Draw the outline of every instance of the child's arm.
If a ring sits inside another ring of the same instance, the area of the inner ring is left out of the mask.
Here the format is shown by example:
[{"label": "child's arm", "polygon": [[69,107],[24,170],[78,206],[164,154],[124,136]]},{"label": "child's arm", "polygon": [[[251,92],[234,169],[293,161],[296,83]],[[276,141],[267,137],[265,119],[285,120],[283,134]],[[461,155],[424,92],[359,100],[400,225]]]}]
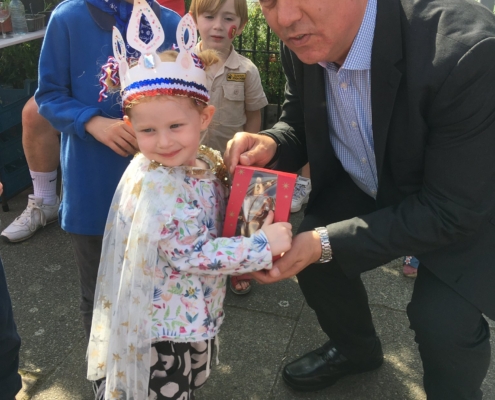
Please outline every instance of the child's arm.
[{"label": "child's arm", "polygon": [[244,126],[244,131],[251,133],[257,133],[260,131],[261,127],[261,110],[260,109],[252,111],[245,110],[246,116],[246,122]]},{"label": "child's arm", "polygon": [[[74,134],[83,139],[88,139],[87,132],[119,154],[125,156],[135,153],[137,146],[132,129],[122,124],[122,121],[104,116],[103,103],[97,104],[99,90],[97,76],[90,76],[93,72],[96,58],[90,62],[82,59],[86,53],[88,59],[93,58],[93,46],[101,50],[104,39],[78,47],[83,34],[78,26],[71,26],[71,8],[66,5],[57,8],[53,15],[45,37],[40,57],[39,80],[39,88],[35,97],[41,114],[58,130],[68,134]],[[79,81],[87,83],[87,87],[81,89],[77,86]],[[79,68],[83,70],[75,77],[74,68]],[[94,67],[86,70],[82,64]],[[91,17],[80,15],[85,20]],[[110,40],[110,34],[107,34],[107,40]],[[77,82],[74,86],[74,78]],[[108,49],[108,46],[102,48]]]},{"label": "child's arm", "polygon": [[[84,31],[78,31],[79,26],[71,26],[71,6],[64,3],[53,12],[43,43],[39,65],[39,87],[35,95],[35,100],[39,107],[40,114],[48,120],[57,130],[69,134],[75,134],[83,139],[87,139],[87,134],[84,127],[85,123],[95,116],[102,115],[102,110],[96,106],[85,105],[75,94],[76,89],[72,84],[73,62],[82,62],[81,54],[87,53],[87,58],[92,57],[91,46],[97,46],[97,43],[88,43],[83,47],[77,47],[80,43],[80,37],[84,35]],[[82,68],[80,80],[88,83],[87,75],[94,74],[95,70],[87,71]],[[91,80],[97,89],[98,81],[96,75]],[[87,16],[81,16],[82,22],[88,22]],[[96,58],[91,60],[94,65]],[[75,55],[74,51],[81,53]],[[91,92],[90,87],[86,91]],[[86,65],[91,64],[86,61]]]},{"label": "child's arm", "polygon": [[290,223],[278,223],[272,224],[273,212],[270,212],[262,228],[250,237],[241,236],[230,238],[212,238],[206,225],[192,225],[192,219],[182,220],[174,219],[161,230],[167,232],[166,237],[160,241],[160,255],[171,267],[183,272],[208,275],[229,274],[240,274],[272,268],[272,256],[278,255],[290,249],[292,235]]}]

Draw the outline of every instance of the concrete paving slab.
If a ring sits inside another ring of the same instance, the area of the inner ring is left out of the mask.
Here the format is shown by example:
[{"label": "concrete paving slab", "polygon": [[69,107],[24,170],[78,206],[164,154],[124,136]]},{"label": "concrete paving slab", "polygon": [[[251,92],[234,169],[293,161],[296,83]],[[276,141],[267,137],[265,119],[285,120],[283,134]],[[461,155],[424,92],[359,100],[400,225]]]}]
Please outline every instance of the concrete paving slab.
[{"label": "concrete paving slab", "polygon": [[14,314],[20,335],[23,341],[21,348],[20,368],[29,372],[45,374],[65,358],[66,352],[70,351],[74,341],[83,338],[83,332],[78,310],[79,294],[78,276],[68,235],[61,230],[56,224],[46,228],[28,241],[17,244],[8,244],[1,250],[6,272],[9,289],[13,303]]},{"label": "concrete paving slab", "polygon": [[384,305],[392,309],[401,310],[405,310],[411,298],[414,284],[414,279],[403,276],[402,271],[402,259],[397,259],[377,269],[362,274],[362,279],[367,289],[370,304],[379,304]]},{"label": "concrete paving slab", "polygon": [[234,308],[227,306],[225,322],[220,333],[220,365],[214,365],[211,376],[205,387],[198,391],[196,396],[196,400],[260,400],[270,398],[270,393],[277,376],[285,352],[289,344],[296,322],[289,318],[280,317],[275,315]]},{"label": "concrete paving slab", "polygon": [[37,387],[36,394],[29,398],[31,400],[94,400],[94,396],[91,384],[86,378],[86,363],[85,359],[86,351],[86,339],[83,338],[73,344],[72,350],[66,357],[46,379]]},{"label": "concrete paving slab", "polygon": [[34,374],[23,370],[19,370],[19,374],[21,375],[22,381],[22,387],[20,391],[16,396],[16,400],[29,400],[30,396],[29,393],[33,393],[37,384],[39,380],[42,376],[38,374]]},{"label": "concrete paving slab", "polygon": [[304,302],[304,297],[301,292],[296,278],[290,279],[271,285],[260,285],[253,281],[253,288],[249,294],[241,296],[233,294],[229,289],[227,293],[225,304],[232,307],[241,308],[268,313],[280,316],[284,316],[294,318],[298,317],[302,306]]}]

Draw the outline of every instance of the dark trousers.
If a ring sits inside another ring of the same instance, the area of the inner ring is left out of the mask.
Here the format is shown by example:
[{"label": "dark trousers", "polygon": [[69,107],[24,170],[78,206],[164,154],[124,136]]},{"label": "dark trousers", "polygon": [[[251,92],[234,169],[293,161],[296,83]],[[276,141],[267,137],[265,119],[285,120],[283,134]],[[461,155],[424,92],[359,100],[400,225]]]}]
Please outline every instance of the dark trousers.
[{"label": "dark trousers", "polygon": [[3,265],[0,258],[0,400],[13,400],[21,388],[22,384],[21,378],[18,373],[19,361],[19,352],[21,340],[17,332],[13,316],[11,300],[9,294]]},{"label": "dark trousers", "polygon": [[97,277],[101,253],[103,236],[81,235],[70,233],[71,239],[75,256],[76,263],[78,267],[79,274],[81,298],[80,303],[80,309],[86,337],[89,341],[93,312],[93,308]]},{"label": "dark trousers", "polygon": [[484,318],[481,311],[440,280],[429,270],[420,264],[411,301],[408,306],[407,312],[412,328],[415,332],[415,340],[419,345],[419,349],[423,364],[424,374],[423,382],[429,400],[439,400],[446,399],[453,400],[482,399],[482,393],[480,387],[486,375],[490,363],[491,353],[489,340],[490,334],[488,323]]},{"label": "dark trousers", "polygon": [[[424,387],[429,400],[475,400],[482,399],[481,384],[486,375],[490,360],[489,327],[480,310],[467,301],[456,292],[440,280],[424,266],[420,265],[411,301],[407,309],[411,327],[415,331],[424,370]],[[357,363],[366,363],[368,358],[378,355],[382,350],[373,325],[366,292],[361,279],[347,279],[334,259],[329,264],[312,265],[301,272],[298,276],[299,283],[309,306],[315,310],[319,322],[324,332],[335,342],[338,349],[351,360]]]},{"label": "dark trousers", "polygon": [[[306,268],[297,275],[300,287],[308,304],[316,313],[319,322],[324,332],[336,343],[337,347],[347,358],[356,363],[361,364],[376,356],[380,356],[382,352],[380,341],[377,337],[373,323],[366,290],[360,277],[352,279],[347,278],[338,262],[337,256],[330,263],[320,264],[314,264]],[[315,227],[327,225],[331,223],[370,213],[376,210],[376,201],[358,188],[346,172],[342,169],[341,173],[336,175],[335,180],[328,185],[327,190],[319,193],[311,193],[316,197],[311,200],[306,209],[305,217],[299,228],[299,232],[311,230]],[[338,190],[332,189],[338,186]]]},{"label": "dark trousers", "polygon": [[[420,264],[411,301],[407,309],[411,329],[415,331],[424,370],[424,386],[429,400],[479,400],[482,395],[480,387],[486,375],[490,359],[489,329],[481,311],[440,280],[424,266]],[[369,307],[367,293],[360,278],[350,279],[344,274],[336,256],[329,264],[311,265],[298,274],[299,284],[309,306],[314,309],[322,329],[335,343],[337,348],[349,359],[357,363],[364,363],[381,352],[380,342],[376,335]],[[313,194],[315,198],[308,205],[300,231],[304,231],[375,211],[376,207],[375,201],[356,186],[343,169],[325,189]]]}]

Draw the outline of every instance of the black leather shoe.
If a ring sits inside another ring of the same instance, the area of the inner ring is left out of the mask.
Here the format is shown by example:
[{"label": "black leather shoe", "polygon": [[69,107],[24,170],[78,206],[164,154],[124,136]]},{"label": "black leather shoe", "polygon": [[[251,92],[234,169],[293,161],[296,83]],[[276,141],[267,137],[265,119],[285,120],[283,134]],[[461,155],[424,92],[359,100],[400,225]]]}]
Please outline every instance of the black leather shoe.
[{"label": "black leather shoe", "polygon": [[383,362],[383,354],[370,360],[365,364],[355,365],[339,352],[330,340],[320,348],[310,352],[285,366],[282,375],[285,382],[288,386],[295,390],[302,391],[316,391],[325,388],[334,384],[341,378],[347,375],[370,371],[381,366]]}]

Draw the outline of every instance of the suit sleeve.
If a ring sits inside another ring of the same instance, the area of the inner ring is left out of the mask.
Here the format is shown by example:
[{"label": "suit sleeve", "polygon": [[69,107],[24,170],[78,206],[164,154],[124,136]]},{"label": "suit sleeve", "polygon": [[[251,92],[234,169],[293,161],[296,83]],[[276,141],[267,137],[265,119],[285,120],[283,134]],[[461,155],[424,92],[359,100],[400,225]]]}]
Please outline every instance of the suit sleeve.
[{"label": "suit sleeve", "polygon": [[427,116],[429,130],[425,156],[423,185],[419,192],[406,198],[398,204],[363,216],[327,225],[334,255],[348,276],[355,276],[367,269],[371,269],[400,256],[412,254],[422,260],[422,255],[428,260],[428,254],[450,245],[472,240],[482,225],[493,212],[495,201],[495,158],[492,153],[495,148],[495,71],[495,38],[487,38],[468,50],[457,63],[441,87],[430,106]]}]

